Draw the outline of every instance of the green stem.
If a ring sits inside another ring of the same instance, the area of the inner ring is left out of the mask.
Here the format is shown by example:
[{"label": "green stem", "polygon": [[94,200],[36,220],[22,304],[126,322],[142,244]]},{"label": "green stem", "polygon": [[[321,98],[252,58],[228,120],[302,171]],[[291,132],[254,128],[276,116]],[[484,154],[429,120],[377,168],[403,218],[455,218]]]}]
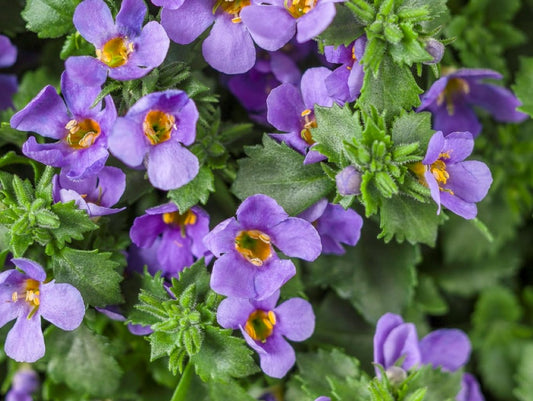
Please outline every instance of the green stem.
[{"label": "green stem", "polygon": [[189,361],[182,375],[174,393],[170,401],[185,401],[188,389],[190,385],[193,374],[193,364]]}]

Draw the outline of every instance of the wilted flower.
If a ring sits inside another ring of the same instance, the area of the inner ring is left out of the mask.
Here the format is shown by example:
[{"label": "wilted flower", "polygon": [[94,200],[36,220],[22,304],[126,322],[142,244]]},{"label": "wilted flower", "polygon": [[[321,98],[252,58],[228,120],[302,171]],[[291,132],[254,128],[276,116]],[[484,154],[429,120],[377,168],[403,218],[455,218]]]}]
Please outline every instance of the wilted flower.
[{"label": "wilted flower", "polygon": [[43,268],[36,262],[23,258],[15,258],[11,261],[25,273],[12,269],[0,273],[0,328],[10,321],[16,319],[15,324],[8,333],[4,348],[6,355],[19,362],[34,362],[45,355],[45,347],[43,335],[41,328],[41,316],[59,328],[68,331],[76,329],[82,322],[85,312],[85,306],[81,295],[77,289],[68,283],[57,283],[53,280],[45,283],[46,274]]},{"label": "wilted flower", "polygon": [[[9,74],[0,74],[0,111],[8,108],[13,107],[12,101],[12,97],[17,91],[17,79],[15,75]],[[15,63],[17,55],[17,49],[6,36],[0,34],[0,68],[9,67]]]},{"label": "wilted flower", "polygon": [[300,298],[292,298],[276,307],[280,291],[276,291],[267,298],[261,301],[239,298],[227,298],[219,305],[217,313],[217,321],[224,328],[240,329],[247,343],[259,354],[261,368],[267,375],[278,378],[282,378],[295,363],[295,352],[285,338],[294,341],[304,341],[313,334],[315,323],[315,317],[310,303]]},{"label": "wilted flower", "polygon": [[214,291],[226,296],[262,299],[268,297],[276,291],[296,273],[295,266],[290,260],[279,259],[272,245],[280,249],[286,255],[310,261],[315,260],[320,254],[322,248],[319,235],[310,223],[300,218],[291,217],[271,198],[265,195],[257,194],[247,198],[237,209],[236,218],[226,219],[214,228],[203,240],[207,247],[217,258],[211,277],[211,287]]}]

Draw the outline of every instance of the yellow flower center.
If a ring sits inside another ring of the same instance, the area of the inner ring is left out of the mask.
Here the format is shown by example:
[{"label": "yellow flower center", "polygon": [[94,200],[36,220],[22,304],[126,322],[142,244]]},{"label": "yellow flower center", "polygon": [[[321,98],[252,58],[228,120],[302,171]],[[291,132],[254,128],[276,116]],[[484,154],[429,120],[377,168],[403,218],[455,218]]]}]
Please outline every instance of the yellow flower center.
[{"label": "yellow flower center", "polygon": [[262,266],[265,260],[266,260],[272,255],[271,240],[269,236],[257,230],[248,230],[246,231],[242,231],[235,237],[235,249],[247,260],[255,266]]},{"label": "yellow flower center", "polygon": [[180,214],[178,211],[172,212],[163,213],[162,218],[165,224],[178,228],[180,228],[182,237],[185,237],[186,234],[185,231],[186,226],[190,225],[194,225],[197,221],[197,215],[191,210],[187,210],[184,214]]},{"label": "yellow flower center", "polygon": [[274,327],[276,323],[276,317],[273,311],[256,310],[250,314],[245,325],[244,329],[249,336],[256,341],[260,341],[265,343],[267,338],[271,336]]},{"label": "yellow flower center", "polygon": [[213,9],[214,14],[218,8],[221,7],[223,11],[235,17],[232,20],[233,23],[239,23],[242,21],[239,15],[241,10],[245,7],[251,5],[251,0],[216,0],[215,5]]},{"label": "yellow flower center", "polygon": [[312,145],[316,143],[313,139],[311,133],[311,128],[317,128],[317,125],[315,117],[311,115],[312,113],[311,109],[306,109],[300,114],[305,120],[303,127],[300,134],[305,141],[308,145]]},{"label": "yellow flower center", "polygon": [[69,131],[65,139],[68,145],[75,149],[82,149],[89,148],[97,139],[101,132],[100,126],[95,120],[89,119],[84,119],[80,121],[73,119],[68,122],[65,127]]},{"label": "yellow flower center", "polygon": [[156,145],[170,139],[172,130],[176,128],[175,123],[175,117],[158,110],[150,110],[147,114],[143,123],[143,129],[144,133],[152,145]]},{"label": "yellow flower center", "polygon": [[454,114],[454,100],[461,96],[470,93],[470,87],[468,82],[463,79],[459,78],[451,78],[448,82],[445,88],[439,95],[437,99],[437,105],[439,106],[446,102],[447,111],[450,116]]},{"label": "yellow flower center", "polygon": [[420,183],[427,187],[428,186],[426,180],[424,176],[425,172],[429,170],[437,181],[440,190],[448,192],[453,195],[453,190],[443,188],[443,185],[446,185],[448,180],[450,176],[446,169],[446,164],[444,160],[450,158],[449,152],[444,152],[439,154],[439,158],[429,166],[424,165],[420,162],[415,163],[409,166],[410,170],[414,172],[419,179]]},{"label": "yellow flower center", "polygon": [[306,14],[313,9],[316,5],[318,0],[285,0],[284,5],[287,10],[293,18],[299,18]]},{"label": "yellow flower center", "polygon": [[33,279],[26,279],[22,288],[22,291],[12,293],[12,302],[17,302],[20,300],[24,300],[32,309],[28,316],[28,320],[34,315],[38,308],[40,304],[40,298],[39,300],[40,292],[39,290],[40,286],[40,282]]},{"label": "yellow flower center", "polygon": [[120,67],[126,63],[128,59],[130,54],[134,51],[134,44],[130,42],[125,38],[121,37],[117,37],[112,39],[105,43],[102,49],[96,49],[96,54],[98,59],[107,65],[112,68]]}]

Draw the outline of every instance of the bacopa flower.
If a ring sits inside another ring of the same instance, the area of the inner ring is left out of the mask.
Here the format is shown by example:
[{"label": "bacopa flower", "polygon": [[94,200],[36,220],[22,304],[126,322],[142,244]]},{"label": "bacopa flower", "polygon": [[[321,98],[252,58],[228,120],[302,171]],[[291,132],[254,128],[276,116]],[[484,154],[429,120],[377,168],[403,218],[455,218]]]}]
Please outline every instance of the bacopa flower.
[{"label": "bacopa flower", "polygon": [[131,167],[139,167],[144,163],[147,169],[149,179],[154,187],[164,190],[175,189],[188,183],[196,176],[199,170],[199,162],[195,155],[183,146],[191,145],[194,141],[196,136],[196,123],[198,119],[198,111],[193,101],[189,99],[186,93],[180,90],[169,90],[162,92],[155,92],[143,97],[132,106],[124,117],[118,117],[109,140],[109,148],[112,154]]},{"label": "bacopa flower", "polygon": [[341,244],[346,244],[351,246],[355,246],[359,240],[363,221],[360,215],[352,209],[345,209],[341,206],[337,204],[331,204],[324,198],[300,214],[299,217],[311,222],[316,229],[320,236],[322,244],[322,252],[326,254],[344,254],[345,251]]},{"label": "bacopa flower", "polygon": [[442,131],[446,135],[458,131],[470,131],[475,138],[481,131],[481,125],[474,112],[472,106],[478,106],[487,110],[497,121],[506,122],[520,122],[527,118],[527,114],[515,110],[521,104],[511,91],[497,85],[481,82],[485,79],[501,79],[502,75],[494,71],[485,69],[460,69],[438,79],[432,86],[427,93],[422,96],[421,104],[416,111],[430,111],[433,116],[433,129]]},{"label": "bacopa flower", "polygon": [[333,100],[328,93],[325,82],[331,71],[324,67],[310,68],[303,74],[299,88],[291,84],[283,84],[272,90],[267,99],[267,118],[269,123],[285,134],[269,134],[275,139],[286,143],[291,147],[306,156],[304,164],[314,163],[326,159],[321,154],[309,148],[316,142],[312,139],[311,128],[317,127],[314,111],[314,105],[329,107],[333,106]]},{"label": "bacopa flower", "polygon": [[45,137],[54,139],[58,142],[41,144],[31,137],[25,142],[22,148],[23,153],[28,157],[50,166],[62,168],[69,179],[80,180],[95,174],[103,168],[108,157],[107,144],[107,137],[115,121],[117,114],[112,98],[108,94],[105,98],[105,108],[100,101],[95,107],[91,107],[101,90],[100,86],[86,86],[73,81],[65,71],[61,79],[61,90],[64,100],[60,97],[53,86],[48,85],[25,107],[11,118],[11,127],[23,131],[33,131]]},{"label": "bacopa flower", "polygon": [[102,216],[117,213],[125,209],[124,207],[116,209],[110,208],[119,201],[126,188],[126,176],[119,168],[106,166],[96,174],[83,180],[71,180],[64,173],[54,176],[52,193],[54,202],[61,202],[65,203],[74,200],[76,205],[79,209],[86,210],[90,217]]},{"label": "bacopa flower", "polygon": [[313,334],[315,323],[315,317],[310,303],[300,298],[292,298],[276,307],[279,296],[279,290],[262,301],[237,298],[227,298],[220,303],[217,312],[217,321],[223,328],[240,329],[248,345],[259,354],[261,370],[268,375],[277,378],[282,378],[295,363],[295,354],[293,349],[285,339],[286,338],[292,341],[304,341]]},{"label": "bacopa flower", "polygon": [[360,61],[363,56],[366,45],[366,37],[362,36],[348,46],[340,45],[336,48],[333,46],[326,46],[323,51],[328,62],[342,65],[334,70],[326,79],[326,86],[329,94],[332,98],[341,103],[352,102],[359,96],[363,84],[364,74],[363,67]]},{"label": "bacopa flower", "polygon": [[16,372],[13,378],[11,388],[6,395],[5,401],[32,401],[33,399],[31,394],[37,390],[39,386],[39,379],[37,373],[32,369],[28,367],[23,367]]},{"label": "bacopa flower", "polygon": [[147,9],[143,0],[123,0],[119,12],[114,23],[110,10],[103,0],[84,0],[77,7],[74,13],[73,21],[76,28],[82,36],[96,47],[96,58],[85,56],[69,57],[65,63],[66,69],[76,80],[91,85],[99,85],[105,82],[107,75],[116,80],[130,80],[143,77],[164,61],[168,50],[170,41],[164,29],[158,22],[152,21],[147,23],[143,29],[142,25]]},{"label": "bacopa flower", "polygon": [[291,217],[271,198],[265,195],[257,194],[247,198],[237,209],[236,218],[230,218],[217,225],[204,239],[207,248],[218,258],[214,264],[211,279],[211,287],[214,291],[226,296],[262,299],[268,297],[276,291],[296,273],[295,266],[290,260],[279,259],[272,245],[280,249],[287,256],[300,258],[309,261],[315,260],[320,254],[322,248],[319,235],[310,223],[302,219]]},{"label": "bacopa flower", "polygon": [[76,329],[82,322],[85,312],[85,306],[81,295],[77,289],[71,285],[66,283],[45,282],[46,274],[42,266],[33,261],[23,258],[15,258],[11,261],[25,273],[12,269],[0,273],[0,327],[4,326],[7,322],[16,319],[15,324],[8,333],[4,348],[6,355],[19,362],[34,362],[43,356],[45,352],[45,347],[43,335],[41,328],[41,316],[59,328],[68,331]]},{"label": "bacopa flower", "polygon": [[158,262],[165,276],[174,277],[186,267],[191,265],[195,259],[208,255],[207,249],[203,243],[203,239],[209,231],[209,215],[199,207],[193,207],[181,215],[176,205],[171,202],[163,205],[152,208],[146,210],[146,214],[135,219],[134,223],[130,230],[130,236],[134,244],[142,248],[151,248],[156,240],[161,237],[156,253]]},{"label": "bacopa flower", "polygon": [[355,167],[350,165],[346,167],[337,174],[335,178],[337,190],[339,194],[344,196],[357,195],[361,194],[361,185],[362,179],[361,174]]},{"label": "bacopa flower", "polygon": [[414,164],[411,168],[417,175],[422,183],[430,188],[432,199],[438,204],[438,213],[440,213],[441,204],[454,213],[466,219],[473,219],[477,214],[477,207],[475,203],[481,201],[486,195],[492,182],[492,178],[489,168],[481,161],[464,161],[472,152],[474,144],[473,136],[468,132],[454,132],[445,137],[442,132],[438,131],[430,139],[425,157],[422,162]]},{"label": "bacopa flower", "polygon": [[[15,75],[9,74],[0,74],[0,111],[8,108],[13,107],[12,101],[12,97],[17,91],[17,80]],[[0,68],[9,67],[15,63],[17,56],[17,49],[6,36],[0,34]]]}]

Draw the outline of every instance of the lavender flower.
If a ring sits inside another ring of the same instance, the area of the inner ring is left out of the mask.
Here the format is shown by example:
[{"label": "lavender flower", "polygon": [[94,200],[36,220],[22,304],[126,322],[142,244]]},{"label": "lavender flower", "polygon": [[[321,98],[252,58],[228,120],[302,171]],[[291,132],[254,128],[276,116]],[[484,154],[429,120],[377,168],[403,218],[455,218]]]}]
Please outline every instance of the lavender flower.
[{"label": "lavender flower", "polygon": [[310,223],[302,219],[290,217],[276,201],[265,195],[259,194],[248,197],[237,210],[235,218],[230,218],[217,225],[204,239],[207,248],[218,258],[214,264],[211,279],[211,287],[214,291],[226,296],[261,299],[269,297],[295,274],[294,264],[289,260],[280,260],[273,248],[273,244],[287,255],[310,261],[315,260],[320,254],[322,248],[319,235]]},{"label": "lavender flower", "polygon": [[[16,93],[18,88],[16,76],[11,74],[0,74],[0,111],[8,108],[13,107],[12,100],[12,96]],[[6,36],[0,34],[0,68],[9,67],[15,63],[17,56],[17,49]]]},{"label": "lavender flower", "polygon": [[335,178],[337,190],[339,194],[344,196],[357,195],[361,194],[361,188],[360,190],[362,179],[361,174],[355,167],[351,165],[346,167],[337,174]]},{"label": "lavender flower", "polygon": [[114,209],[110,207],[117,203],[124,192],[126,187],[126,176],[119,168],[106,166],[95,175],[82,180],[71,180],[63,173],[54,177],[53,182],[53,198],[54,202],[61,202],[65,203],[74,200],[76,205],[79,209],[86,210],[90,217],[94,217],[118,213],[126,208]]},{"label": "lavender flower", "polygon": [[442,132],[438,131],[430,139],[425,157],[421,163],[417,163],[411,167],[420,179],[421,183],[429,187],[432,199],[438,204],[438,213],[440,213],[441,204],[456,214],[466,219],[473,219],[477,214],[477,207],[475,203],[480,201],[485,197],[492,182],[492,177],[489,169],[483,162],[475,161],[464,161],[472,152],[474,144],[473,136],[468,132],[454,132],[445,137]]},{"label": "lavender flower", "polygon": [[462,379],[461,385],[461,389],[456,398],[457,401],[485,401],[485,399],[481,392],[479,384],[475,377],[469,373],[464,373]]},{"label": "lavender flower", "polygon": [[307,69],[303,75],[299,88],[291,84],[283,84],[272,90],[267,99],[267,105],[268,109],[267,116],[269,123],[286,134],[270,134],[273,138],[286,143],[291,147],[306,156],[304,164],[314,163],[326,159],[323,155],[309,148],[315,143],[311,134],[311,128],[316,128],[317,124],[314,115],[314,104],[329,107],[333,106],[333,100],[328,93],[325,82],[331,71],[324,67]]},{"label": "lavender flower", "polygon": [[37,374],[34,370],[29,367],[23,367],[16,372],[13,378],[11,388],[6,395],[5,401],[32,401],[32,397],[31,394],[37,390],[39,386],[39,379]]},{"label": "lavender flower", "polygon": [[106,80],[107,74],[114,79],[123,81],[141,78],[164,61],[169,47],[169,40],[163,28],[158,22],[152,21],[146,24],[143,29],[142,24],[147,11],[145,3],[141,0],[123,0],[119,12],[114,23],[110,10],[103,0],[85,0],[76,7],[73,19],[75,27],[86,40],[94,45],[96,49],[96,58],[85,56],[71,57],[67,59],[65,66],[73,78],[87,85],[101,85]]},{"label": "lavender flower", "polygon": [[164,275],[168,277],[174,277],[186,267],[192,265],[195,259],[206,256],[208,252],[202,241],[209,230],[209,215],[199,207],[193,207],[181,215],[176,205],[171,202],[163,205],[152,208],[146,210],[146,214],[135,219],[134,223],[130,230],[130,236],[134,244],[142,248],[151,248],[156,240],[161,236],[161,240],[156,251],[158,264],[160,265]]},{"label": "lavender flower", "polygon": [[482,82],[483,79],[501,79],[502,75],[494,71],[485,69],[460,69],[438,79],[432,86],[427,93],[422,96],[422,102],[417,111],[429,110],[433,115],[433,129],[442,131],[445,136],[455,131],[470,131],[475,138],[481,131],[481,126],[471,106],[479,106],[487,110],[497,121],[506,122],[520,122],[527,118],[526,114],[515,110],[521,104],[511,91],[499,86]]},{"label": "lavender flower", "polygon": [[7,336],[4,348],[6,355],[19,362],[34,362],[43,356],[45,352],[44,338],[41,329],[41,316],[62,330],[75,330],[81,323],[85,313],[85,308],[83,300],[78,290],[68,283],[57,283],[53,280],[44,284],[46,274],[43,268],[37,263],[25,258],[15,258],[11,261],[25,273],[12,269],[0,273],[0,328],[10,321],[16,319],[15,323]]},{"label": "lavender flower", "polygon": [[345,251],[341,244],[342,243],[352,246],[356,245],[359,239],[363,222],[361,216],[352,209],[345,210],[342,206],[328,203],[327,199],[324,198],[300,214],[299,217],[311,222],[316,229],[320,236],[322,244],[322,252],[325,254],[344,254]]},{"label": "lavender flower", "polygon": [[366,37],[362,36],[348,46],[341,45],[336,48],[333,46],[327,46],[323,49],[327,61],[331,63],[343,64],[333,71],[326,79],[326,85],[329,95],[339,103],[353,102],[359,95],[362,87],[364,76],[363,66],[358,62],[362,59],[366,45]]},{"label": "lavender flower", "polygon": [[199,162],[195,155],[181,145],[190,145],[194,142],[196,135],[196,123],[198,119],[198,112],[193,101],[189,99],[186,93],[180,90],[169,90],[162,92],[155,92],[143,97],[133,105],[124,117],[118,117],[109,140],[109,148],[112,154],[131,167],[138,167],[145,163],[149,179],[154,187],[164,190],[175,189],[188,183],[196,176],[199,170]]},{"label": "lavender flower", "polygon": [[301,298],[292,298],[276,307],[280,291],[276,291],[263,301],[238,298],[227,298],[220,303],[217,313],[217,321],[224,328],[240,329],[248,345],[259,354],[261,370],[268,375],[277,378],[282,378],[295,363],[295,354],[293,349],[285,339],[286,338],[292,341],[304,341],[313,334],[315,323],[315,317],[310,304]]}]

